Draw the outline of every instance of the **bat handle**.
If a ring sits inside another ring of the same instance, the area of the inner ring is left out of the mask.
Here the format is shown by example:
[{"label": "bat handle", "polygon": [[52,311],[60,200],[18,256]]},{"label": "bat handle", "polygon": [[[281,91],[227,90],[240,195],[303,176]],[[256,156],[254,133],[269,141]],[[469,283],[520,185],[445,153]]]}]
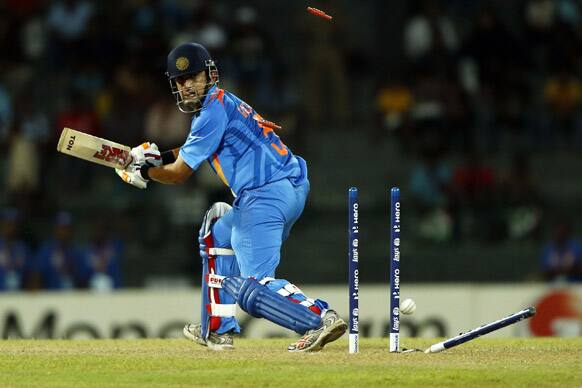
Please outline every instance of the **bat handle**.
[{"label": "bat handle", "polygon": [[127,168],[133,161],[133,158],[130,154],[129,157],[126,162],[123,166],[123,169]]}]

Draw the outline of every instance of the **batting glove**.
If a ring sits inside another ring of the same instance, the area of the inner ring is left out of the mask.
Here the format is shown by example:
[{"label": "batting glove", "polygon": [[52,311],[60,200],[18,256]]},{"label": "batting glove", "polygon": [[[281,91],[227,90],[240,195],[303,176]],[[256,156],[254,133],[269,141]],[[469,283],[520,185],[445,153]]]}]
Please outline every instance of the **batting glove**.
[{"label": "batting glove", "polygon": [[154,143],[145,142],[145,143],[133,148],[130,153],[133,165],[142,165],[146,163],[156,167],[162,165],[162,160],[160,151],[158,150],[158,146]]},{"label": "batting glove", "polygon": [[125,169],[114,169],[119,177],[125,182],[138,188],[142,189],[146,189],[148,181],[142,177],[141,172],[142,164],[136,164],[132,163]]}]

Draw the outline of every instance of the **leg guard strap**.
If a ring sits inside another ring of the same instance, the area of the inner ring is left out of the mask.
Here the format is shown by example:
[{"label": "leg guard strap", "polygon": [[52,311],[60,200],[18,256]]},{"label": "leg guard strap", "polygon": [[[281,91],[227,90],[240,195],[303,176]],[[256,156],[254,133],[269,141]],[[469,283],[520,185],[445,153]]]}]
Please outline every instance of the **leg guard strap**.
[{"label": "leg guard strap", "polygon": [[236,304],[226,304],[210,303],[206,305],[209,315],[215,317],[232,317],[236,316]]},{"label": "leg guard strap", "polygon": [[[222,317],[231,317],[236,316],[236,304],[226,304],[210,303],[206,305],[207,311],[211,316]],[[209,288],[215,289],[216,288],[222,288],[222,282],[227,277],[223,276],[214,274],[207,274],[206,278],[206,282]]]},{"label": "leg guard strap", "polygon": [[220,248],[212,247],[208,248],[208,254],[216,256],[219,255],[226,255],[233,256],[235,255],[234,250],[226,248]]},{"label": "leg guard strap", "polygon": [[265,278],[260,281],[260,283],[267,286],[271,290],[286,298],[292,302],[300,304],[304,306],[321,317],[323,317],[328,308],[327,302],[319,299],[315,300],[307,297],[297,286],[284,279]]}]

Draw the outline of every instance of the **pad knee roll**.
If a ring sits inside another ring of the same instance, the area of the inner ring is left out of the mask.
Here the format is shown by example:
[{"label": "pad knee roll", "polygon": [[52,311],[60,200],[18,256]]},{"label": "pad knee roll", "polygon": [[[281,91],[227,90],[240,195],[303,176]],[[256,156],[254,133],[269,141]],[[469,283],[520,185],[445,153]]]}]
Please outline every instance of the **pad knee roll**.
[{"label": "pad knee roll", "polygon": [[208,259],[209,256],[228,255],[234,255],[234,251],[229,248],[220,248],[215,246],[211,230],[213,224],[232,208],[231,206],[223,202],[216,202],[207,211],[201,226],[198,237],[200,254],[203,260]]}]

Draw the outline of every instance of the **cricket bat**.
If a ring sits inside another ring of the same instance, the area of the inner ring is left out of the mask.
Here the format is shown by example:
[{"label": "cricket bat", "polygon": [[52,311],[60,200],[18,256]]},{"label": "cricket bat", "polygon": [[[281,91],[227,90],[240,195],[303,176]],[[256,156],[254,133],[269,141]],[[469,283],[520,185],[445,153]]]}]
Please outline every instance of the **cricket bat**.
[{"label": "cricket bat", "polygon": [[57,147],[57,150],[62,153],[109,167],[123,169],[131,162],[130,147],[69,128],[63,128]]}]

